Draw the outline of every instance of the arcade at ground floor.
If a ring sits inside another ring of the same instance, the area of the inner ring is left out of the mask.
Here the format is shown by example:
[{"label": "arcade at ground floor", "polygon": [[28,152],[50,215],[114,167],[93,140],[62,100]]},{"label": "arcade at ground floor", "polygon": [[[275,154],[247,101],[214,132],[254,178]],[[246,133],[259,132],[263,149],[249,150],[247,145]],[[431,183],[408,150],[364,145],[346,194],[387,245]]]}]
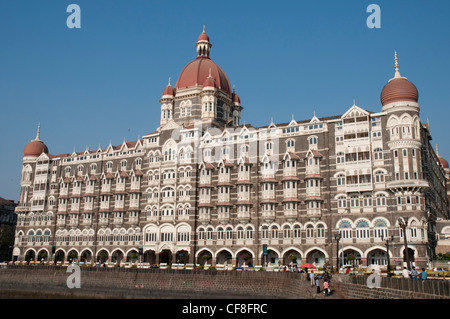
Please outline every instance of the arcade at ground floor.
[{"label": "arcade at ground floor", "polygon": [[404,246],[389,247],[389,254],[386,247],[382,245],[370,246],[361,246],[327,247],[315,246],[305,247],[264,245],[260,247],[255,245],[247,247],[190,247],[192,246],[176,247],[163,246],[159,247],[115,247],[111,246],[99,247],[62,247],[56,248],[51,246],[45,247],[23,247],[19,252],[16,248],[12,261],[67,263],[73,262],[94,263],[94,262],[119,264],[124,263],[146,263],[151,265],[164,264],[195,264],[203,266],[226,265],[236,267],[261,265],[265,266],[311,264],[318,268],[331,266],[340,268],[345,266],[360,267],[366,267],[371,265],[386,266],[406,266],[408,261],[411,266],[426,267],[428,263],[428,259],[426,251],[426,245],[408,245],[407,254]]}]

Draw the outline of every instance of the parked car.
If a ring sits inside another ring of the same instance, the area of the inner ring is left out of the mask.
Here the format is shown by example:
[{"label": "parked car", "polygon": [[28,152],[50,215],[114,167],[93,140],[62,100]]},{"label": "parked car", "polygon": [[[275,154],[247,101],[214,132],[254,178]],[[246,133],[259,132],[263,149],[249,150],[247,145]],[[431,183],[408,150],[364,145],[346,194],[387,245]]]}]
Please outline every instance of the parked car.
[{"label": "parked car", "polygon": [[447,277],[449,276],[449,272],[448,270],[441,267],[437,267],[430,270],[429,269],[428,274],[429,276],[440,277]]}]

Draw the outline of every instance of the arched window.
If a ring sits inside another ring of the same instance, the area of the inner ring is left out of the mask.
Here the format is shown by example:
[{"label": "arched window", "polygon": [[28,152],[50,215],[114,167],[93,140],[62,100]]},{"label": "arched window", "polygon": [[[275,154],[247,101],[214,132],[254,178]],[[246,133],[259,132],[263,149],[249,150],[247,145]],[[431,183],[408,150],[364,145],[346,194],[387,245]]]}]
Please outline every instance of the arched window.
[{"label": "arched window", "polygon": [[343,174],[339,174],[337,177],[337,185],[340,186],[344,186],[345,184],[345,175]]},{"label": "arched window", "polygon": [[385,175],[383,171],[376,171],[374,175],[375,179],[375,183],[381,183],[385,182],[385,178],[384,175]]},{"label": "arched window", "polygon": [[217,239],[219,240],[223,240],[224,238],[224,231],[223,227],[219,227],[217,230]]},{"label": "arched window", "polygon": [[387,238],[388,236],[388,230],[387,225],[385,221],[380,219],[381,220],[376,220],[374,223],[374,237],[377,238]]},{"label": "arched window", "polygon": [[208,240],[212,240],[213,238],[213,229],[212,227],[208,227],[206,232],[207,238]]},{"label": "arched window", "polygon": [[199,241],[200,240],[204,240],[205,238],[205,230],[204,228],[200,228],[198,232]]},{"label": "arched window", "polygon": [[301,229],[300,225],[294,225],[293,230],[294,239],[295,238],[301,238]]},{"label": "arched window", "polygon": [[339,164],[343,164],[345,161],[345,156],[343,152],[338,152],[336,155],[336,163]]},{"label": "arched window", "polygon": [[317,237],[320,238],[325,238],[325,226],[323,224],[319,224],[317,227]]},{"label": "arched window", "polygon": [[271,238],[273,239],[277,239],[279,237],[278,234],[278,230],[279,232],[278,226],[274,225],[271,228]]},{"label": "arched window", "polygon": [[370,231],[369,225],[367,221],[359,221],[356,226],[356,237],[360,239],[365,239],[370,237],[369,229]]},{"label": "arched window", "polygon": [[352,227],[350,223],[351,222],[346,221],[342,221],[339,226],[339,230],[342,238],[347,239],[352,238]]},{"label": "arched window", "polygon": [[247,226],[246,231],[246,238],[249,239],[253,239],[253,228],[251,226]]},{"label": "arched window", "polygon": [[238,226],[237,229],[237,239],[244,239],[244,228],[242,226]]},{"label": "arched window", "polygon": [[262,239],[268,239],[269,237],[269,230],[268,226],[264,225],[263,227],[262,225],[262,231],[261,235]]},{"label": "arched window", "polygon": [[226,238],[227,240],[231,240],[233,237],[233,231],[231,227],[229,225],[226,229]]},{"label": "arched window", "polygon": [[374,159],[377,160],[382,160],[383,158],[383,152],[382,148],[375,148],[373,152],[374,152]]},{"label": "arched window", "polygon": [[377,194],[376,197],[376,206],[386,206],[386,196],[383,194]]},{"label": "arched window", "polygon": [[338,205],[338,208],[346,208],[347,206],[347,198],[344,196],[339,196],[337,200],[339,201],[337,201]]},{"label": "arched window", "polygon": [[285,225],[284,227],[283,225],[283,238],[287,239],[291,237],[291,229],[289,225]]},{"label": "arched window", "polygon": [[314,236],[314,229],[313,225],[310,224],[306,226],[306,237],[309,238],[313,238]]},{"label": "arched window", "polygon": [[309,145],[317,145],[318,143],[318,138],[315,136],[310,137],[308,139]]}]

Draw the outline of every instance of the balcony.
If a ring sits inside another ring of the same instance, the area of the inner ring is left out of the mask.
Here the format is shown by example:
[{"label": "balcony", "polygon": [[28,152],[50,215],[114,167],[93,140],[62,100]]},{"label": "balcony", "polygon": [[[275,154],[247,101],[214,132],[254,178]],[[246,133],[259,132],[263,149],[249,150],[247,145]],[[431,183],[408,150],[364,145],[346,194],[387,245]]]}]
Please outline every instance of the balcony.
[{"label": "balcony", "polygon": [[100,218],[99,221],[99,225],[103,227],[104,227],[108,226],[109,222],[109,219],[107,218]]},{"label": "balcony", "polygon": [[297,218],[298,214],[299,213],[295,210],[285,210],[284,213],[284,217],[288,219],[292,219],[292,220]]},{"label": "balcony", "polygon": [[77,227],[79,223],[78,219],[71,219],[68,224],[70,227]]},{"label": "balcony", "polygon": [[418,180],[411,179],[407,180],[400,180],[388,182],[386,184],[386,188],[393,190],[399,189],[408,188],[416,190],[420,190],[424,189],[429,188],[429,184],[427,181],[423,180]]},{"label": "balcony", "polygon": [[119,217],[115,217],[113,220],[113,225],[116,227],[121,227],[123,225],[124,221],[123,217],[117,218]]},{"label": "balcony", "polygon": [[366,191],[372,191],[373,189],[373,184],[371,183],[363,183],[349,184],[347,182],[345,186],[346,192]]},{"label": "balcony", "polygon": [[308,217],[319,218],[322,216],[322,212],[321,209],[314,209],[308,208],[307,211],[307,215]]},{"label": "balcony", "polygon": [[175,215],[162,215],[160,218],[162,222],[170,222],[175,220]]},{"label": "balcony", "polygon": [[209,213],[200,213],[199,216],[199,221],[202,223],[209,223],[211,219]]},{"label": "balcony", "polygon": [[91,226],[92,224],[92,219],[90,218],[87,218],[83,219],[82,225],[85,226]]},{"label": "balcony", "polygon": [[237,215],[237,219],[242,222],[246,222],[250,221],[250,212],[238,212]]},{"label": "balcony", "polygon": [[274,211],[262,211],[262,217],[265,222],[269,222],[274,220],[276,215],[276,212]]},{"label": "balcony", "polygon": [[129,223],[133,225],[137,225],[139,222],[139,217],[129,217]]},{"label": "balcony", "polygon": [[218,220],[219,222],[223,222],[225,223],[229,222],[230,218],[230,216],[229,212],[224,212],[220,213],[219,211],[218,216]]}]

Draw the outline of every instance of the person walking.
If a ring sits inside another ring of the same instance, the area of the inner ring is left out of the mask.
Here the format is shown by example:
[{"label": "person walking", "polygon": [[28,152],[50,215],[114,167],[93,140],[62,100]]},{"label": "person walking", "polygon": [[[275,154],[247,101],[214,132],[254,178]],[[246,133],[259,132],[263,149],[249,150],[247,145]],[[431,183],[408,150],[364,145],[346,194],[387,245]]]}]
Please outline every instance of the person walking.
[{"label": "person walking", "polygon": [[426,268],[422,268],[422,272],[419,274],[419,278],[422,280],[426,280],[427,278],[427,273],[425,269]]},{"label": "person walking", "polygon": [[327,280],[324,280],[323,285],[323,291],[325,295],[325,296],[329,296],[329,284]]},{"label": "person walking", "polygon": [[320,293],[320,284],[318,276],[315,276],[314,278],[317,291],[317,293]]},{"label": "person walking", "polygon": [[314,273],[311,271],[309,274],[309,278],[311,286],[315,285],[314,284]]}]

